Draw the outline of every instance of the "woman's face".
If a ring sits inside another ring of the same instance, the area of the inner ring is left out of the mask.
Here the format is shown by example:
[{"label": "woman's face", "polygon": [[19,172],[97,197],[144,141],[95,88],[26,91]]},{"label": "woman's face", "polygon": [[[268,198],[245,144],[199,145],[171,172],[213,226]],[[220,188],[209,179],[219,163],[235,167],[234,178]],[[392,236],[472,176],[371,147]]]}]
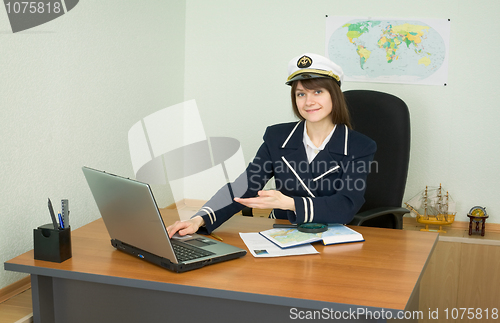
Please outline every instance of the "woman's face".
[{"label": "woman's face", "polygon": [[332,122],[330,116],[333,106],[330,93],[325,88],[307,89],[298,81],[295,93],[296,105],[301,116],[307,121],[311,123],[328,122]]}]

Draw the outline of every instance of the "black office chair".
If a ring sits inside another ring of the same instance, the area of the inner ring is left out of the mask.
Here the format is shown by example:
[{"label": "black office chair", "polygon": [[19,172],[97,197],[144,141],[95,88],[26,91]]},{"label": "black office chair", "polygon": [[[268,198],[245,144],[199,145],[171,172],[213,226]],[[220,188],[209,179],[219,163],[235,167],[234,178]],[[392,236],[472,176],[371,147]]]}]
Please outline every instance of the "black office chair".
[{"label": "black office chair", "polygon": [[408,107],[401,99],[390,94],[368,90],[351,90],[344,93],[351,117],[352,126],[355,130],[368,136],[377,143],[377,151],[374,157],[375,162],[367,179],[367,186],[365,194],[365,203],[350,224],[354,225],[380,227],[402,229],[402,216],[410,211],[401,207],[407,178],[410,152],[410,121]]}]

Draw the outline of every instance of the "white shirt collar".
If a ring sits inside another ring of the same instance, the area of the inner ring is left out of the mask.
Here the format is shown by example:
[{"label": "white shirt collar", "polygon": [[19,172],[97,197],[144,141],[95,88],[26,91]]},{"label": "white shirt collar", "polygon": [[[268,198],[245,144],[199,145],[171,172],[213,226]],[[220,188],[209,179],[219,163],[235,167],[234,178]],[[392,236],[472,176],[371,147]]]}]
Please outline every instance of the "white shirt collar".
[{"label": "white shirt collar", "polygon": [[320,146],[321,147],[316,147],[312,142],[310,138],[307,133],[307,126],[306,122],[304,122],[304,126],[303,141],[308,159],[308,162],[311,163],[319,151],[323,150],[328,142],[329,142],[336,128],[336,124],[332,130]]}]

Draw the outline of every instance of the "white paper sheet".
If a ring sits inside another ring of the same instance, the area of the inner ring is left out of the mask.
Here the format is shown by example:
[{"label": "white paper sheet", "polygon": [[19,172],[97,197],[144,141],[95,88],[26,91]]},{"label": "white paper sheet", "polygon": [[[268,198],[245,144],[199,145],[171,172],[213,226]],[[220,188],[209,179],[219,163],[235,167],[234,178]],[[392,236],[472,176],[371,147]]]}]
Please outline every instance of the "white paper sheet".
[{"label": "white paper sheet", "polygon": [[258,233],[239,233],[242,239],[254,257],[276,257],[297,255],[316,254],[320,253],[310,244],[307,244],[295,247],[283,249],[280,248]]}]

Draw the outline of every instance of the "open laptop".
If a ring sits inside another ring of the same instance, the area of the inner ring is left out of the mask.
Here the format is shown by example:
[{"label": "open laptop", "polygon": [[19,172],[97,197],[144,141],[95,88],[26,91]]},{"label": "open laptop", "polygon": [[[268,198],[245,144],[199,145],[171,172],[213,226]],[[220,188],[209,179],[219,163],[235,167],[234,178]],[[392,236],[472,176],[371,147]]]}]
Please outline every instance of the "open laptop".
[{"label": "open laptop", "polygon": [[110,236],[112,245],[117,249],[160,266],[176,272],[184,272],[219,262],[241,257],[247,254],[245,250],[196,234],[190,236],[186,238],[170,239],[150,187],[148,184],[115,175],[86,167],[82,169]]}]

